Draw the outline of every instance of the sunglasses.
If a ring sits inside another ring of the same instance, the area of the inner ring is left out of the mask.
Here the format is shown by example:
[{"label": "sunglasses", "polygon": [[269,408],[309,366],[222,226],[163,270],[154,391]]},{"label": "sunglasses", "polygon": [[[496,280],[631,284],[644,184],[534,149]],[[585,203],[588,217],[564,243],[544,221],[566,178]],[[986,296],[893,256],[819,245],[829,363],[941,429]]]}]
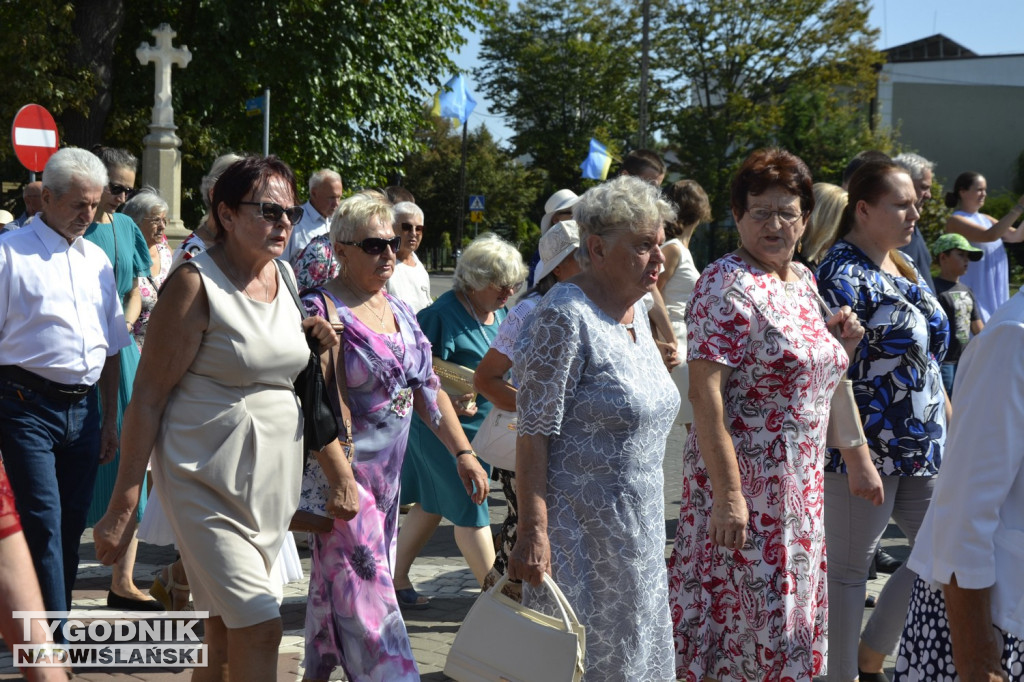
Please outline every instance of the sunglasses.
[{"label": "sunglasses", "polygon": [[289,221],[293,226],[299,222],[304,215],[304,211],[303,207],[298,205],[286,208],[275,202],[259,202],[243,201],[239,204],[259,206],[261,214],[263,219],[273,223],[279,222],[283,216],[287,216]]},{"label": "sunglasses", "polygon": [[121,194],[128,195],[132,193],[132,188],[120,184],[114,183],[110,183],[107,188],[110,194],[114,196],[123,195]]},{"label": "sunglasses", "polygon": [[401,244],[401,238],[396,236],[390,239],[379,238],[379,237],[368,238],[358,242],[344,241],[339,241],[340,244],[354,246],[358,247],[366,253],[370,255],[380,255],[388,246],[396,254]]},{"label": "sunglasses", "polygon": [[415,225],[411,223],[406,222],[402,222],[400,225],[402,230],[407,232],[414,230],[419,233],[422,233],[424,229],[424,225]]}]

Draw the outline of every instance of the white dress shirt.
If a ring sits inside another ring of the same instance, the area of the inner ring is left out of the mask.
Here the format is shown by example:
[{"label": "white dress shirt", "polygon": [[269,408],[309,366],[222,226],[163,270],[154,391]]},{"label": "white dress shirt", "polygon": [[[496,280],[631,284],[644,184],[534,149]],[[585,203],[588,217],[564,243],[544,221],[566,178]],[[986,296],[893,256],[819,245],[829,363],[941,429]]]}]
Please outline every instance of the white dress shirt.
[{"label": "white dress shirt", "polygon": [[10,233],[0,241],[0,365],[15,365],[51,381],[66,384],[96,384],[106,359],[133,342],[127,330],[111,263],[101,248],[79,236],[71,243],[46,225],[41,214],[27,226]]},{"label": "white dress shirt", "polygon": [[317,235],[329,233],[330,217],[322,216],[313,206],[309,200],[303,206],[304,212],[303,217],[294,228],[282,254],[278,259],[290,263],[305,247]]},{"label": "white dress shirt", "polygon": [[954,573],[961,589],[992,588],[992,619],[997,626],[1018,637],[1024,637],[1024,437],[1024,359],[1020,352],[1024,339],[1024,292],[1016,294],[989,319],[982,333],[971,341],[957,366],[953,411],[946,448],[931,502],[907,566],[932,585],[948,585]]},{"label": "white dress shirt", "polygon": [[407,303],[415,313],[432,304],[433,300],[430,294],[430,281],[428,271],[413,251],[412,256],[416,264],[410,266],[396,259],[394,271],[391,277],[387,280],[386,289],[388,293]]}]

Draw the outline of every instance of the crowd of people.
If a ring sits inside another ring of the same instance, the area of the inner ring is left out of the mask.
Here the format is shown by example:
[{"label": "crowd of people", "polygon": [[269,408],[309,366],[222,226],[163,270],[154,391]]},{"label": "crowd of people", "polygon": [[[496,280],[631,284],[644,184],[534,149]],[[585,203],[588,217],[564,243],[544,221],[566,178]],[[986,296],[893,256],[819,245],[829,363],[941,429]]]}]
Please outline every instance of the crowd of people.
[{"label": "crowd of people", "polygon": [[[667,169],[653,151],[632,151],[617,176],[580,194],[562,188],[545,202],[538,250],[529,265],[516,246],[489,232],[467,244],[456,264],[453,288],[434,301],[419,250],[428,222],[406,188],[345,192],[341,177],[327,168],[312,174],[302,204],[293,170],[279,158],[226,154],[215,160],[200,189],[206,215],[174,252],[166,241],[168,203],[150,186],[135,191],[136,159],[124,149],[60,149],[24,193],[26,214],[9,223],[0,242],[0,600],[7,609],[69,611],[83,530],[93,524],[97,558],[113,567],[107,605],[124,610],[205,610],[209,666],[194,679],[274,680],[281,629],[282,585],[303,575],[290,525],[297,509],[318,509],[326,525],[307,537],[311,560],[306,609],[304,679],[320,682],[342,670],[349,680],[416,680],[420,676],[402,612],[431,608],[409,571],[442,518],[449,521],[468,568],[484,590],[498,583],[526,608],[555,613],[544,577],[553,577],[586,629],[584,680],[634,680],[879,682],[887,656],[897,655],[896,680],[1024,680],[1024,455],[1017,421],[1024,404],[1024,366],[1009,355],[1024,330],[1024,297],[1010,297],[1005,243],[1023,240],[1024,197],[1000,220],[982,212],[988,187],[979,173],[961,173],[944,201],[954,212],[930,246],[918,222],[932,191],[934,165],[918,155],[865,152],[852,159],[841,186],[817,182],[804,161],[782,148],[755,149],[735,172],[728,199],[739,247],[699,270],[689,249],[695,229],[713,215],[706,192],[691,179],[661,187]],[[296,379],[317,358],[339,436],[319,450],[307,451]],[[515,462],[492,467],[473,440],[492,409],[516,416]],[[134,584],[138,541],[174,544],[180,557],[157,576],[148,596]],[[683,462],[678,525],[666,562],[664,458]],[[912,546],[906,564],[885,560],[877,545],[892,519]],[[834,444],[826,433],[839,408],[864,432],[857,443]],[[866,579],[882,565],[892,572],[864,628]],[[508,515],[493,536],[487,499],[493,485],[504,492]],[[42,628],[21,630],[0,616],[5,643],[42,642]],[[675,425],[688,433],[682,452],[665,451]],[[63,679],[65,671],[36,667],[29,679]],[[852,381],[852,405],[831,398],[845,380]]]}]

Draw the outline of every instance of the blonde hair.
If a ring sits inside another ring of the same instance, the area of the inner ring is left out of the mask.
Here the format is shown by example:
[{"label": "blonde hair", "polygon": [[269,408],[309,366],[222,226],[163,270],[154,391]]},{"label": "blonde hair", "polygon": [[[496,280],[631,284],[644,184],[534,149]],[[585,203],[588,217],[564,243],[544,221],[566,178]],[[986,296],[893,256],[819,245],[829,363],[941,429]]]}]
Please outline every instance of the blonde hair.
[{"label": "blonde hair", "polygon": [[453,288],[461,292],[481,290],[492,284],[500,286],[513,286],[522,282],[526,277],[528,271],[520,253],[512,244],[502,239],[494,233],[488,232],[473,240],[466,248],[459,260],[455,270]]},{"label": "blonde hair", "polygon": [[839,186],[828,183],[814,183],[813,188],[815,203],[801,242],[801,255],[807,262],[817,264],[836,240],[839,224],[848,200],[848,193]]},{"label": "blonde hair", "polygon": [[393,226],[394,220],[393,208],[384,195],[374,192],[359,192],[341,201],[337,210],[331,222],[329,233],[331,242],[353,241],[358,229],[371,223],[374,218],[378,218],[383,225]]}]

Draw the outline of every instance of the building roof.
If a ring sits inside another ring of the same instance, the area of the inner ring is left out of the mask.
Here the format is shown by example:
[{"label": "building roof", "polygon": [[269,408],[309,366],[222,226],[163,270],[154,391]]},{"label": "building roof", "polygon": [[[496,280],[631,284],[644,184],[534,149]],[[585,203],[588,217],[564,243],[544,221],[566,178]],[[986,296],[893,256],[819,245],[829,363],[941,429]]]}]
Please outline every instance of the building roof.
[{"label": "building roof", "polygon": [[889,48],[884,51],[889,63],[900,62],[942,60],[975,57],[979,55],[942,34],[936,34],[932,36]]}]

